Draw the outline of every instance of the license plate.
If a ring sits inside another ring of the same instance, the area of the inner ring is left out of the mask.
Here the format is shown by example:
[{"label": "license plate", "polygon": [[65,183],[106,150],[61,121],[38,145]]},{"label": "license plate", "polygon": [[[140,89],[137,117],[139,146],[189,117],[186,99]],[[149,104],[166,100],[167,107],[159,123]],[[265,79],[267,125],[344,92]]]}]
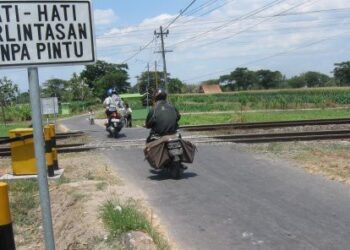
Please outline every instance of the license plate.
[{"label": "license plate", "polygon": [[121,120],[117,119],[113,119],[115,118],[111,119],[111,122],[116,123],[117,123]]},{"label": "license plate", "polygon": [[183,151],[181,143],[178,141],[174,141],[172,142],[168,142],[167,145],[168,151],[171,155],[175,156],[182,155],[183,153]]}]

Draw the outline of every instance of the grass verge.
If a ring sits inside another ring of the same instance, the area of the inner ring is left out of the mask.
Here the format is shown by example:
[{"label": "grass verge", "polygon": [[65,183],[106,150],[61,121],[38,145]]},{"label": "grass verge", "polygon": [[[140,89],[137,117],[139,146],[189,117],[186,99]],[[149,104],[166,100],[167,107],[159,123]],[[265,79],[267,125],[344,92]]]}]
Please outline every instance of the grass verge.
[{"label": "grass verge", "polygon": [[40,222],[40,214],[37,210],[39,206],[38,187],[38,182],[31,180],[27,180],[23,181],[18,181],[9,183],[10,197],[10,203],[11,215],[13,222],[15,234],[19,236],[19,239],[17,240],[18,246],[24,245],[34,240],[39,230]]},{"label": "grass verge", "polygon": [[124,203],[117,201],[106,201],[101,208],[101,216],[104,223],[107,227],[111,235],[115,237],[120,237],[124,233],[132,231],[141,231],[145,232],[152,237],[153,240],[159,249],[170,249],[170,247],[167,243],[157,231],[153,227],[146,217],[144,213],[142,213],[139,205],[133,200],[131,199]]},{"label": "grass verge", "polygon": [[303,167],[307,172],[314,174],[321,174],[329,179],[349,183],[350,185],[350,156],[349,152],[350,148],[350,144],[345,141],[317,141],[315,142],[277,142],[262,144],[248,145],[253,151],[273,154],[279,158],[290,160],[298,165]]},{"label": "grass verge", "polygon": [[11,124],[4,126],[6,125],[1,124],[0,127],[0,136],[6,136],[10,135],[8,133],[9,130],[17,128],[26,128],[28,127],[28,123],[14,123],[16,124]]},{"label": "grass verge", "polygon": [[350,109],[332,110],[306,110],[294,111],[272,112],[238,112],[230,114],[198,114],[192,115],[190,114],[181,116],[180,125],[189,125],[212,124],[224,123],[247,122],[257,122],[280,121],[297,120],[320,119],[327,119],[346,118],[350,117]]}]

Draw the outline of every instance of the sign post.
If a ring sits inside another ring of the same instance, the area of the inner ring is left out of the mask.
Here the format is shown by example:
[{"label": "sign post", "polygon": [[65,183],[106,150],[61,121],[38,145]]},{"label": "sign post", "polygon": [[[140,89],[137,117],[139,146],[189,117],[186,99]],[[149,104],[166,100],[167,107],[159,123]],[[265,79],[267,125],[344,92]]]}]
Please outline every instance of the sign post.
[{"label": "sign post", "polygon": [[34,140],[34,144],[38,176],[39,191],[44,233],[45,243],[46,249],[51,250],[55,250],[51,211],[50,204],[50,198],[48,189],[47,170],[46,166],[45,149],[45,143],[43,135],[42,115],[41,111],[40,94],[38,71],[39,70],[35,67],[31,68],[28,68],[28,74],[30,94],[30,99],[32,110],[32,117]]},{"label": "sign post", "polygon": [[29,1],[17,0],[8,1],[0,0],[0,68],[7,67],[28,67],[28,74],[34,136],[35,154],[37,166],[40,201],[45,241],[45,249],[50,250],[54,250],[55,246],[52,221],[45,154],[45,144],[43,135],[42,116],[40,97],[38,66],[70,65],[71,64],[86,64],[95,62],[95,42],[93,28],[91,0],[57,0],[53,1],[45,0],[31,0]]}]

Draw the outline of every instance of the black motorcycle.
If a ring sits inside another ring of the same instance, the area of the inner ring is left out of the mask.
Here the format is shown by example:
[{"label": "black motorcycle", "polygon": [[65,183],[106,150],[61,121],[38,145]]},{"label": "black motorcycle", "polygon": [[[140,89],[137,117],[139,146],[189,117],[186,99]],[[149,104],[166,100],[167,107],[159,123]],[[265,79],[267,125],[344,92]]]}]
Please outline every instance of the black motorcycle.
[{"label": "black motorcycle", "polygon": [[187,168],[182,163],[193,163],[194,153],[196,149],[194,145],[189,142],[182,139],[180,134],[175,135],[170,135],[161,137],[152,135],[149,139],[144,150],[144,154],[150,165],[157,170],[161,172],[166,171],[173,179],[180,179]]},{"label": "black motorcycle", "polygon": [[184,167],[182,163],[183,155],[183,148],[180,139],[171,139],[166,142],[166,146],[170,157],[170,163],[166,164],[165,168],[169,173],[172,178],[179,179],[181,178],[186,167]]}]

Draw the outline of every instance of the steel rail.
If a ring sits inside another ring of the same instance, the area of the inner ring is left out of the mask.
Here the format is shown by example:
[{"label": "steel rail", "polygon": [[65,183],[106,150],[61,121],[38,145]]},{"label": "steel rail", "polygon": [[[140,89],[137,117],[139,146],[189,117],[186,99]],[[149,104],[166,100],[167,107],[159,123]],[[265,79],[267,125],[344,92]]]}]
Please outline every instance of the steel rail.
[{"label": "steel rail", "polygon": [[329,125],[350,124],[350,118],[344,118],[342,119],[326,119],[312,120],[290,121],[266,122],[242,123],[221,124],[207,125],[196,125],[182,126],[179,128],[188,131],[209,131],[218,130],[241,129],[255,129],[287,127],[306,126]]},{"label": "steel rail", "polygon": [[[260,143],[275,142],[298,141],[327,140],[337,140],[341,139],[346,140],[350,140],[350,130],[326,130],[322,131],[295,132],[281,133],[270,133],[248,134],[236,134],[224,135],[204,136],[182,137],[190,141],[195,144],[212,143],[223,143],[227,142],[232,143]],[[120,141],[104,143],[103,142],[95,144],[92,143],[88,144],[71,144],[61,145],[57,148],[59,153],[64,153],[81,152],[105,148],[119,148],[144,147],[145,145],[143,140],[135,139],[137,140]],[[10,156],[10,151],[2,147],[0,151],[0,156]]]}]

